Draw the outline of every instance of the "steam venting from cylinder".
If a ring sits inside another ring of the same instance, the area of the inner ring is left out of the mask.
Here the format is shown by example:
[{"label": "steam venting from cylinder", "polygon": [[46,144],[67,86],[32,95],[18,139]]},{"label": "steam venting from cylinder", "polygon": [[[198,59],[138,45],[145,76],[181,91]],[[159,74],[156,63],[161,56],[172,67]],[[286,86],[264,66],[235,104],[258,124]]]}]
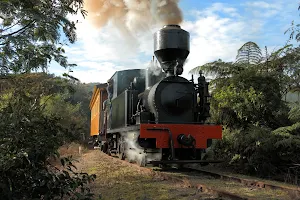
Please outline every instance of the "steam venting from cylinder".
[{"label": "steam venting from cylinder", "polygon": [[175,76],[183,74],[183,66],[185,61],[189,54],[190,50],[190,42],[189,44],[190,37],[189,33],[185,30],[181,29],[179,25],[166,25],[161,29],[154,34],[154,53],[162,68],[167,75],[168,76]]}]

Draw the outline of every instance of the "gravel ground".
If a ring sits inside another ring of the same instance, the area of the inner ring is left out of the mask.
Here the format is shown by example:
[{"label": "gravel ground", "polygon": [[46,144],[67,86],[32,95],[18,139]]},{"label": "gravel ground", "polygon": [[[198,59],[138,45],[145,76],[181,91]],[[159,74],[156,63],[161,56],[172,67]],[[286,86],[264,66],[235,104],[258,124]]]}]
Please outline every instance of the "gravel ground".
[{"label": "gravel ground", "polygon": [[95,199],[120,200],[164,200],[173,199],[184,200],[205,199],[209,200],[218,199],[222,199],[211,194],[198,191],[196,188],[191,188],[188,181],[179,182],[174,180],[171,180],[162,174],[146,168],[141,168],[138,166],[119,159],[108,156],[98,150],[91,150],[81,156],[77,165],[78,169],[84,172],[97,175],[95,182],[90,185],[91,190],[95,193]]},{"label": "gravel ground", "polygon": [[[90,150],[85,152],[76,159],[80,162],[76,164],[79,171],[96,174],[97,178],[90,186],[90,188],[95,195],[96,200],[149,200],[166,200],[170,199],[187,200],[202,199],[211,200],[216,199],[220,200],[226,198],[221,198],[213,194],[206,191],[201,191],[194,187],[191,187],[199,184],[203,184],[209,187],[233,193],[251,199],[265,200],[266,199],[290,199],[286,192],[269,190],[255,187],[247,187],[244,185],[239,183],[217,179],[207,176],[200,176],[196,174],[189,174],[160,172],[154,171],[149,168],[142,168],[135,164],[132,164],[107,155],[97,150]],[[169,177],[177,177],[177,179],[173,179]],[[179,179],[183,181],[178,181]]]}]

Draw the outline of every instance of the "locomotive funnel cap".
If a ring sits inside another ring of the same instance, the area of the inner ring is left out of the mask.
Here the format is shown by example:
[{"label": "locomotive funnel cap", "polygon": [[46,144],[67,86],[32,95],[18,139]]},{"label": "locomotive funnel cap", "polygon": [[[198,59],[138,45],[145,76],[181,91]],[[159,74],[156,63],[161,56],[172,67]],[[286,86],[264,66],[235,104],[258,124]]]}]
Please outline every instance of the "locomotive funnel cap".
[{"label": "locomotive funnel cap", "polygon": [[157,31],[154,35],[154,53],[157,59],[160,63],[164,71],[169,74],[174,75],[174,67],[178,66],[182,68],[184,63],[189,54],[190,48],[189,39],[190,41],[190,36],[188,32],[182,29],[181,29],[179,25],[166,25],[161,29]]}]

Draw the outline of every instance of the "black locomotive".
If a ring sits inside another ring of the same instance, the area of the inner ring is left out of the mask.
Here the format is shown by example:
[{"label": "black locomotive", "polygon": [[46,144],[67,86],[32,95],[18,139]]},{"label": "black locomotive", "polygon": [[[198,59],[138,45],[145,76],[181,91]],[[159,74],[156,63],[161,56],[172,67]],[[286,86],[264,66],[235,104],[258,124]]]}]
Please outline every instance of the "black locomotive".
[{"label": "black locomotive", "polygon": [[183,72],[183,66],[185,61],[189,54],[189,33],[181,28],[177,25],[167,25],[155,33],[154,38],[154,53],[160,65],[155,65],[154,59],[149,68],[118,71],[113,75],[108,83],[107,92],[109,93],[108,98],[104,103],[104,117],[100,120],[103,125],[99,137],[102,150],[108,154],[115,153],[122,159],[128,158],[136,161],[143,166],[149,163],[177,163],[196,162],[201,160],[201,152],[209,146],[212,139],[221,139],[222,135],[222,127],[204,123],[209,115],[209,99],[208,84],[201,73],[196,85],[193,80],[188,80],[180,76]]}]

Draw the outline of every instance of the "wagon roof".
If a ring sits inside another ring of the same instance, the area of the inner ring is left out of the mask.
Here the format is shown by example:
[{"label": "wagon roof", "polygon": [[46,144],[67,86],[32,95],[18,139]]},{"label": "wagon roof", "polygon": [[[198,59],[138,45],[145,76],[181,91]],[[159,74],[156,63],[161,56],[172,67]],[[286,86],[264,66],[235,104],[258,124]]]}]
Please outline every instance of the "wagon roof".
[{"label": "wagon roof", "polygon": [[94,86],[94,87],[92,96],[90,102],[89,106],[90,108],[91,109],[93,105],[99,90],[106,90],[107,84],[108,83],[101,83]]}]

